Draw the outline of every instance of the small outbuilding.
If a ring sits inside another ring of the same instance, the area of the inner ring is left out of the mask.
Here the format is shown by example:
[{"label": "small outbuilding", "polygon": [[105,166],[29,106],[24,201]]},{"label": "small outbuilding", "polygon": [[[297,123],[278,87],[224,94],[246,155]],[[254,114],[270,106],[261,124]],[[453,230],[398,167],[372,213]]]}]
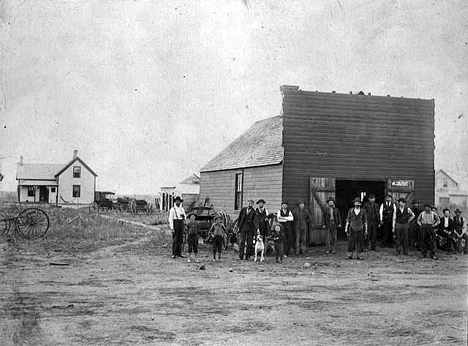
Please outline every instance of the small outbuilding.
[{"label": "small outbuilding", "polygon": [[293,208],[300,199],[306,201],[313,215],[314,221],[309,233],[309,242],[322,241],[323,208],[327,199],[333,196],[343,217],[355,196],[365,199],[369,193],[375,194],[378,202],[382,202],[386,194],[390,194],[396,199],[403,197],[410,203],[415,199],[425,203],[434,203],[434,100],[384,96],[373,96],[362,92],[345,94],[304,91],[295,86],[281,86],[282,108],[280,115],[257,122],[201,169],[200,199],[208,198],[217,210],[224,210],[235,218],[248,199],[265,198],[269,212],[278,210],[282,200],[287,200]]}]

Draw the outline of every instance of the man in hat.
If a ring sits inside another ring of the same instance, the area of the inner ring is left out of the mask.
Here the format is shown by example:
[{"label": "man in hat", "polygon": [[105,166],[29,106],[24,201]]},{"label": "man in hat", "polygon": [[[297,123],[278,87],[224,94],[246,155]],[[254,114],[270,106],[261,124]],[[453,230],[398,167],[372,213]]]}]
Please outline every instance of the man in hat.
[{"label": "man in hat", "polygon": [[421,243],[419,226],[417,223],[417,218],[418,218],[420,213],[421,213],[420,203],[418,201],[414,200],[412,203],[411,211],[412,210],[415,216],[415,217],[410,224],[409,234],[410,244],[410,248],[417,249],[421,250],[420,249],[420,241]]},{"label": "man in hat", "polygon": [[466,232],[467,224],[466,226],[466,221],[461,215],[462,212],[458,207],[455,211],[455,215],[453,219],[453,225],[454,235],[456,238],[457,243],[456,244],[456,248],[458,253],[462,253],[462,242],[464,238],[465,242],[464,254],[468,254],[468,237]]},{"label": "man in hat", "polygon": [[183,234],[185,223],[186,216],[185,211],[181,204],[184,201],[178,196],[173,200],[175,205],[170,209],[168,221],[169,221],[169,225],[172,232],[172,241],[173,239],[172,248],[172,258],[182,257],[182,250]]},{"label": "man in hat", "polygon": [[[240,236],[239,241],[239,259],[242,260],[244,259],[244,253],[245,255],[245,259],[249,260],[254,251],[253,245],[253,241],[255,226],[255,211],[253,207],[254,202],[251,198],[248,201],[248,206],[242,208],[239,214],[238,223],[239,232]],[[245,245],[247,241],[247,246]]]},{"label": "man in hat", "polygon": [[393,202],[393,198],[391,194],[387,194],[385,198],[385,202],[381,205],[379,211],[380,219],[382,234],[382,240],[381,247],[393,247],[393,235],[395,227],[396,210],[396,206]]},{"label": "man in hat", "polygon": [[440,241],[439,245],[445,249],[449,254],[452,250],[453,240],[452,236],[453,228],[453,221],[450,215],[450,211],[448,208],[444,208],[438,230],[436,232],[436,236],[438,236]]},{"label": "man in hat", "polygon": [[367,232],[368,223],[367,219],[367,215],[364,209],[361,208],[362,204],[359,197],[356,197],[354,201],[354,208],[350,209],[347,216],[345,229],[348,236],[348,254],[347,258],[352,260],[354,250],[356,250],[357,257],[358,261],[363,259],[361,254],[363,250],[363,243],[364,237]]},{"label": "man in hat", "polygon": [[269,224],[268,212],[265,206],[266,203],[264,199],[259,199],[256,203],[258,206],[255,211],[255,229],[260,232],[264,242],[269,233],[270,229]]},{"label": "man in hat", "polygon": [[288,206],[288,202],[283,201],[280,209],[277,213],[277,221],[281,224],[283,228],[285,233],[284,246],[284,250],[285,254],[284,257],[290,256],[290,250],[294,245],[294,241],[293,226],[294,218],[293,213],[289,210]]},{"label": "man in hat", "polygon": [[367,250],[370,242],[371,251],[377,251],[376,247],[377,233],[377,227],[380,222],[380,218],[379,207],[375,201],[375,194],[369,194],[368,200],[363,207],[366,212],[368,220],[368,235],[365,240],[364,248]]},{"label": "man in hat", "polygon": [[306,253],[307,242],[307,238],[308,226],[311,220],[310,212],[305,208],[305,202],[301,200],[298,203],[298,207],[294,214],[295,226],[295,251],[296,255],[302,254]]},{"label": "man in hat", "polygon": [[339,227],[340,229],[342,224],[340,212],[336,206],[335,200],[331,196],[327,201],[326,209],[324,211],[324,216],[323,220],[324,222],[323,226],[327,231],[326,239],[327,249],[326,254],[332,253],[335,254],[337,246],[337,232]]},{"label": "man in hat", "polygon": [[440,219],[437,213],[433,212],[430,205],[426,203],[425,209],[419,216],[417,220],[419,227],[420,225],[421,239],[421,257],[426,257],[427,250],[429,250],[431,258],[435,260],[437,259],[435,255],[435,246],[434,241],[435,237],[435,233],[434,229],[439,225]]},{"label": "man in hat", "polygon": [[399,198],[398,202],[399,204],[396,212],[395,225],[396,244],[395,249],[395,255],[400,255],[402,249],[404,255],[408,255],[409,247],[409,228],[410,222],[414,219],[415,215],[410,208],[406,206],[406,200],[403,198]]}]

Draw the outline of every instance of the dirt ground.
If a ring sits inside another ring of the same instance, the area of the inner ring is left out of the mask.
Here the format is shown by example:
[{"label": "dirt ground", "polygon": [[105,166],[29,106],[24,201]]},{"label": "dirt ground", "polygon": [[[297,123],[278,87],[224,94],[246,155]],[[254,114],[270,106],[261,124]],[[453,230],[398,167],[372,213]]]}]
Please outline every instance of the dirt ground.
[{"label": "dirt ground", "polygon": [[1,241],[0,246],[0,289],[1,293],[0,345],[290,345],[467,345],[467,256],[439,254],[439,260],[421,259],[415,251],[409,256],[394,257],[389,248],[365,254],[365,261],[345,260],[345,243],[340,243],[341,251],[335,255],[325,255],[322,247],[311,248],[309,255],[287,258],[283,264],[277,264],[272,256],[262,263],[237,261],[235,252],[231,250],[224,254],[221,262],[211,262],[210,247],[201,247],[202,263],[187,263],[185,259],[171,259],[171,244],[166,242],[162,231],[141,228],[139,234],[122,244],[104,246],[95,251],[55,251],[49,247],[46,252],[39,242],[20,243]]}]

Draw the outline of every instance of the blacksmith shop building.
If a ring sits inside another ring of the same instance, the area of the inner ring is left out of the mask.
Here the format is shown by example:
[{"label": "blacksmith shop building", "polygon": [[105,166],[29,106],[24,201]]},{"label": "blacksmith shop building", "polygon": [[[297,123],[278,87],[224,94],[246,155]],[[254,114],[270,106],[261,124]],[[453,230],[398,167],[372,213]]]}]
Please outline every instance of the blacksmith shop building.
[{"label": "blacksmith shop building", "polygon": [[200,199],[208,198],[217,210],[224,210],[234,217],[248,199],[264,198],[270,211],[278,210],[282,200],[287,200],[293,207],[300,200],[304,200],[314,213],[316,227],[322,227],[322,207],[328,197],[335,198],[343,216],[354,197],[359,196],[363,198],[370,193],[376,194],[378,203],[382,201],[386,193],[391,193],[395,198],[404,197],[410,202],[415,199],[425,203],[434,203],[434,100],[384,96],[374,96],[360,92],[356,94],[346,94],[304,91],[295,86],[281,86],[283,99],[281,115],[259,121],[255,124],[203,167],[201,171]]}]

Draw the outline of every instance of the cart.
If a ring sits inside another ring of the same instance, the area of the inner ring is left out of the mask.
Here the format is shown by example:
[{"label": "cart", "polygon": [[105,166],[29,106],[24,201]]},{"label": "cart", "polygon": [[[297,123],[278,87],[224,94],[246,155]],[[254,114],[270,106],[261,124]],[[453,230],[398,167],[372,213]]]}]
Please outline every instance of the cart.
[{"label": "cart", "polygon": [[94,201],[90,203],[89,207],[89,211],[92,212],[97,213],[101,211],[117,210],[117,203],[112,202],[111,196],[115,195],[115,193],[114,192],[104,191],[96,191]]},{"label": "cart", "polygon": [[17,216],[12,216],[0,215],[0,236],[6,236],[13,229],[14,234],[26,239],[37,239],[43,237],[48,230],[50,225],[49,218],[46,212],[38,208],[28,208],[21,211]]}]

